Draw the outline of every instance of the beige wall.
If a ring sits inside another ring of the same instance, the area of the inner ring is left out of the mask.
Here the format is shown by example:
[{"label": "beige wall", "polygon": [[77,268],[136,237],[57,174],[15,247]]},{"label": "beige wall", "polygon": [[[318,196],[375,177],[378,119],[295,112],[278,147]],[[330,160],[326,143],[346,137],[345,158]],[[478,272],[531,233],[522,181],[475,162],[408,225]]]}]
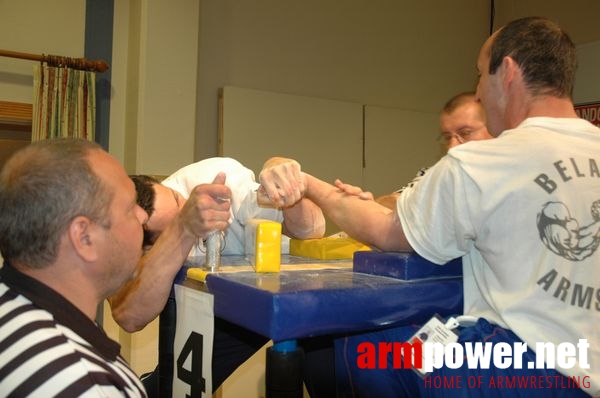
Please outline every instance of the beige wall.
[{"label": "beige wall", "polygon": [[[0,49],[37,54],[44,54],[61,55],[73,57],[82,57],[84,52],[85,2],[78,0],[57,0],[50,2],[43,0],[22,0],[18,1],[0,0]],[[0,100],[32,103],[33,65],[31,61],[0,57]]]},{"label": "beige wall", "polygon": [[[425,112],[435,112],[452,93],[473,87],[475,82],[474,56],[489,30],[489,3],[479,0],[431,1],[351,0],[342,5],[336,0],[313,0],[285,3],[278,0],[243,2],[232,0],[154,0],[115,1],[115,14],[110,151],[126,164],[128,171],[164,175],[185,164],[217,153],[217,89],[228,85]],[[79,56],[83,55],[84,2],[77,0],[0,1],[0,48],[32,52]],[[496,0],[496,27],[515,17],[533,14],[544,15],[560,20],[578,44],[600,40],[596,19],[600,12],[600,1],[574,0],[566,4],[560,0]],[[27,102],[31,100],[31,62],[0,57],[0,99]]]},{"label": "beige wall", "polygon": [[127,1],[115,1],[115,12],[113,46],[113,70],[110,131],[110,151],[125,163],[128,172],[158,175],[167,175],[194,160],[195,123],[197,72],[198,24],[199,0],[156,1],[131,0]]},{"label": "beige wall", "polygon": [[495,0],[496,6],[496,29],[509,21],[520,17],[531,16],[541,16],[549,18],[556,21],[568,32],[572,39],[577,44],[582,44],[600,40],[600,29],[598,29],[598,15],[600,15],[600,2],[595,0],[573,0],[569,1],[559,0]]},{"label": "beige wall", "polygon": [[203,1],[201,6],[196,156],[204,157],[216,154],[217,106],[215,100],[218,88],[227,85],[298,95],[419,111],[437,112],[445,100],[457,91],[473,88],[475,82],[474,59],[487,30],[488,4],[479,0],[433,1],[420,2],[369,0],[344,2],[315,0],[299,2],[283,2],[276,0],[249,2],[225,1]]},{"label": "beige wall", "polygon": [[[298,3],[267,0],[244,2],[233,0],[205,1],[201,4],[196,151],[196,159],[216,155],[217,108],[216,99],[218,88],[228,85],[292,94],[339,100],[425,112],[437,112],[447,98],[457,92],[472,88],[475,82],[475,57],[479,47],[489,32],[489,2],[480,0],[430,1],[415,2],[375,0],[351,0],[342,5],[336,0],[311,0]],[[600,31],[597,27],[597,17],[600,13],[600,2],[592,0],[575,0],[567,3],[561,0],[496,0],[496,28],[511,19],[528,15],[543,15],[559,20],[578,43],[600,40]]]},{"label": "beige wall", "polygon": [[600,102],[600,40],[579,45],[577,49],[579,66],[577,72],[577,78],[573,96],[575,104],[580,104],[594,102]]}]

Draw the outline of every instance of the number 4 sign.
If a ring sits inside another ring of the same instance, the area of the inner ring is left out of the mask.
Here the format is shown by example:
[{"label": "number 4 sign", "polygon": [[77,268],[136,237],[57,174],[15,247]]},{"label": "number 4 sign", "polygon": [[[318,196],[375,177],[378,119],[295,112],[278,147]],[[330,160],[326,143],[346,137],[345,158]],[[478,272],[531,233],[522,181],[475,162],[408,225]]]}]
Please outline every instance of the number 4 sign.
[{"label": "number 4 sign", "polygon": [[211,294],[192,289],[179,285],[175,285],[175,292],[177,311],[177,319],[174,346],[175,360],[173,378],[173,398],[195,398],[212,397],[212,374],[211,370],[214,327],[213,297]]}]

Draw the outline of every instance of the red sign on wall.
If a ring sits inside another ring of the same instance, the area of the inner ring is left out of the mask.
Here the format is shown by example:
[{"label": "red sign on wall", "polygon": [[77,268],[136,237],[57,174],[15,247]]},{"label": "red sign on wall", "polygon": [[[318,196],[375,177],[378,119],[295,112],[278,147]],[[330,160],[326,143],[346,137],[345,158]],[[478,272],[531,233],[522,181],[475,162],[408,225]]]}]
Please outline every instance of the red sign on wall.
[{"label": "red sign on wall", "polygon": [[595,103],[591,103],[575,105],[575,110],[578,116],[589,121],[595,125],[600,127],[600,101]]}]

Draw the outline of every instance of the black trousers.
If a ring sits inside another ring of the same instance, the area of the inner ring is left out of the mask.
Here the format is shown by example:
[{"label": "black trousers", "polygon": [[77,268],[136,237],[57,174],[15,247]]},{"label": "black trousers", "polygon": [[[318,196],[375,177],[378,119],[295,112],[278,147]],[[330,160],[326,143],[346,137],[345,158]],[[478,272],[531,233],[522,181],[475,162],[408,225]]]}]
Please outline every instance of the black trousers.
[{"label": "black trousers", "polygon": [[[242,364],[270,340],[265,337],[215,316],[212,367],[212,382],[213,392]],[[331,398],[336,396],[333,336],[300,339],[299,345],[304,351],[304,383],[311,398]],[[172,373],[174,357],[174,342],[176,319],[176,308],[175,299],[170,297],[160,317],[159,348],[159,364],[153,372],[142,376],[142,380],[150,398],[170,398],[172,394]]]}]

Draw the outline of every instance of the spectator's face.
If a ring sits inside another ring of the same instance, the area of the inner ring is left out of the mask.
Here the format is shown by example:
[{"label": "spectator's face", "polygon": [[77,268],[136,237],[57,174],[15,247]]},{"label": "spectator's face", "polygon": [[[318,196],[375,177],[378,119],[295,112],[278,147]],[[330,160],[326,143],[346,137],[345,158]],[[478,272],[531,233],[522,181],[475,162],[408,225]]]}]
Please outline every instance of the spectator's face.
[{"label": "spectator's face", "polygon": [[175,218],[186,201],[182,195],[172,189],[160,184],[155,184],[153,187],[155,191],[154,211],[149,219],[146,223],[146,230],[157,236],[162,232],[171,221]]},{"label": "spectator's face", "polygon": [[483,109],[479,103],[474,101],[463,104],[450,113],[443,112],[440,117],[441,136],[446,147],[448,149],[469,141],[489,139],[493,138],[489,133],[486,126],[486,122]]}]

